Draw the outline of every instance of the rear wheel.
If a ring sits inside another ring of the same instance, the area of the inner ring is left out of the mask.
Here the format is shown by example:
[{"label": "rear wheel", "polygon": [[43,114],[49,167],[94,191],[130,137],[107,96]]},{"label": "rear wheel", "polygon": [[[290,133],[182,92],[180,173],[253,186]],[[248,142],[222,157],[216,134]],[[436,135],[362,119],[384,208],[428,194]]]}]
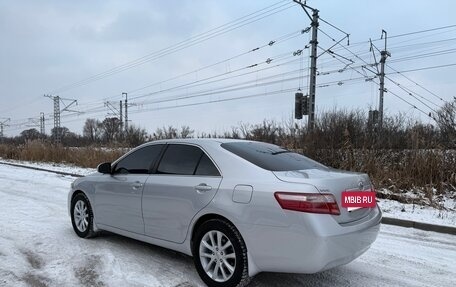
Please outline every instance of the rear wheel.
[{"label": "rear wheel", "polygon": [[231,224],[224,220],[218,219],[214,219],[205,222],[200,226],[196,232],[193,242],[193,256],[196,268],[203,281],[210,287],[235,287],[247,285],[249,281],[247,265],[247,250],[244,242],[238,230]]},{"label": "rear wheel", "polygon": [[71,206],[71,217],[73,228],[75,232],[79,237],[86,238],[90,238],[95,234],[93,230],[93,214],[91,206],[89,201],[85,194],[79,193],[72,199]]}]

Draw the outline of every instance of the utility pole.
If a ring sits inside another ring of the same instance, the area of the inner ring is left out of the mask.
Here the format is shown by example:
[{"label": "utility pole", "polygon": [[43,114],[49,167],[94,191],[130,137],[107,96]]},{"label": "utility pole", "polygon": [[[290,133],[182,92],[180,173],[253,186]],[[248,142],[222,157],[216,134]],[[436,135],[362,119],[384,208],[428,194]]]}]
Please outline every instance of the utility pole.
[{"label": "utility pole", "polygon": [[41,112],[40,115],[40,133],[43,135],[45,135],[45,116],[43,112]]},{"label": "utility pole", "polygon": [[60,98],[59,96],[55,96],[53,99],[54,105],[54,136],[55,136],[54,140],[56,144],[60,144],[61,140],[61,136],[60,119]]},{"label": "utility pole", "polygon": [[[318,32],[319,22],[319,10],[313,8],[307,5],[300,0],[292,0],[296,3],[300,5],[307,15],[311,21],[311,28],[312,32],[310,44],[311,44],[310,67],[310,73],[309,92],[308,111],[309,115],[308,122],[308,127],[309,131],[312,131],[315,125],[315,103],[316,87],[317,65]],[[307,10],[308,8],[313,12],[311,16]]]},{"label": "utility pole", "polygon": [[120,100],[119,108],[119,112],[120,126],[120,130],[121,134],[123,130],[123,116],[122,112],[123,108],[122,104],[122,100]]},{"label": "utility pole", "polygon": [[122,96],[125,95],[125,105],[124,103],[125,109],[125,132],[129,131],[128,130],[128,95],[125,91],[124,93],[123,91]]},{"label": "utility pole", "polygon": [[5,118],[7,119],[2,119],[4,120],[0,121],[0,138],[3,138],[4,136],[4,127],[8,126],[7,123],[8,122],[10,121],[10,118]]},{"label": "utility pole", "polygon": [[311,132],[315,125],[315,102],[316,86],[317,64],[317,50],[318,42],[317,37],[318,25],[319,27],[318,18],[319,18],[317,9],[313,9],[311,28],[312,26],[312,37],[310,42],[311,46],[311,50],[310,61],[311,59],[310,68],[310,72],[309,95],[309,120],[308,127]]},{"label": "utility pole", "polygon": [[383,124],[384,100],[384,93],[386,90],[384,86],[385,86],[384,80],[385,76],[385,65],[387,57],[391,56],[391,55],[387,50],[387,32],[384,30],[382,30],[382,34],[381,39],[382,39],[384,35],[384,48],[385,49],[380,52],[381,56],[380,63],[380,74],[379,72],[380,85],[379,92],[380,90],[379,101],[379,124],[381,128]]},{"label": "utility pole", "polygon": [[[79,112],[77,111],[72,110],[68,109],[74,104],[78,105],[77,104],[77,100],[61,98],[60,96],[44,95],[44,96],[49,98],[53,100],[54,112],[54,142],[58,145],[61,141],[61,136],[60,117],[61,113],[65,111],[74,112]],[[64,109],[60,109],[60,102],[64,105]],[[69,103],[65,103],[65,101],[70,101]]]}]

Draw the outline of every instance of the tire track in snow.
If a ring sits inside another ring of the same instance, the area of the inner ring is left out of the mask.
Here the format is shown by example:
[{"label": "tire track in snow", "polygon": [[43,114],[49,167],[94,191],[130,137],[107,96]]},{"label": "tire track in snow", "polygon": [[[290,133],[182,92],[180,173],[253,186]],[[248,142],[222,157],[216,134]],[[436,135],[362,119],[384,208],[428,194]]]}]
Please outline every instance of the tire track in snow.
[{"label": "tire track in snow", "polygon": [[[40,171],[28,170],[8,166],[0,166],[0,270],[0,285],[11,286],[126,286],[154,286],[172,287],[203,286],[193,266],[191,258],[172,251],[109,233],[90,240],[79,239],[73,232],[67,212],[66,197],[71,179]],[[383,226],[379,237],[370,250],[358,259],[347,265],[317,274],[308,275],[280,274],[266,273],[257,275],[252,281],[251,286],[452,286],[456,273],[454,266],[456,259],[456,237],[449,235],[391,226]]]}]

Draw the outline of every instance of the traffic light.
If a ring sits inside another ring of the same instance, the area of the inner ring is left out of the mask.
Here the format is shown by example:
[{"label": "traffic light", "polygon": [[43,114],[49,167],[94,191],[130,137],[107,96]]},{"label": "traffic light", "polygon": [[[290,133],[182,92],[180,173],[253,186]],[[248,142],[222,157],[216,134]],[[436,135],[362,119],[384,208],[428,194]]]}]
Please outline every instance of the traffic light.
[{"label": "traffic light", "polygon": [[307,95],[302,97],[302,115],[309,115],[309,96]]},{"label": "traffic light", "polygon": [[302,119],[303,112],[302,107],[303,109],[302,101],[303,103],[303,93],[299,92],[296,92],[295,95],[295,119]]}]

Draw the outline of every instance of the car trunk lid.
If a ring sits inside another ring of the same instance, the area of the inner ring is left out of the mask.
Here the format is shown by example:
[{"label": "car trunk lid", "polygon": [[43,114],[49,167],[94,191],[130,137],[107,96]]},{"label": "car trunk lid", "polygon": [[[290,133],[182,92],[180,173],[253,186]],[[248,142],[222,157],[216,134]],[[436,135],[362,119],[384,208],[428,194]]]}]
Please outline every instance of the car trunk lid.
[{"label": "car trunk lid", "polygon": [[334,169],[306,169],[308,170],[288,171],[275,171],[273,172],[278,179],[286,182],[295,183],[301,183],[312,184],[318,189],[320,193],[329,193],[335,196],[337,202],[340,210],[340,215],[333,215],[334,219],[341,224],[345,224],[360,220],[368,215],[372,208],[363,208],[351,210],[342,207],[342,191],[364,191],[374,189],[367,174],[350,172]]}]

